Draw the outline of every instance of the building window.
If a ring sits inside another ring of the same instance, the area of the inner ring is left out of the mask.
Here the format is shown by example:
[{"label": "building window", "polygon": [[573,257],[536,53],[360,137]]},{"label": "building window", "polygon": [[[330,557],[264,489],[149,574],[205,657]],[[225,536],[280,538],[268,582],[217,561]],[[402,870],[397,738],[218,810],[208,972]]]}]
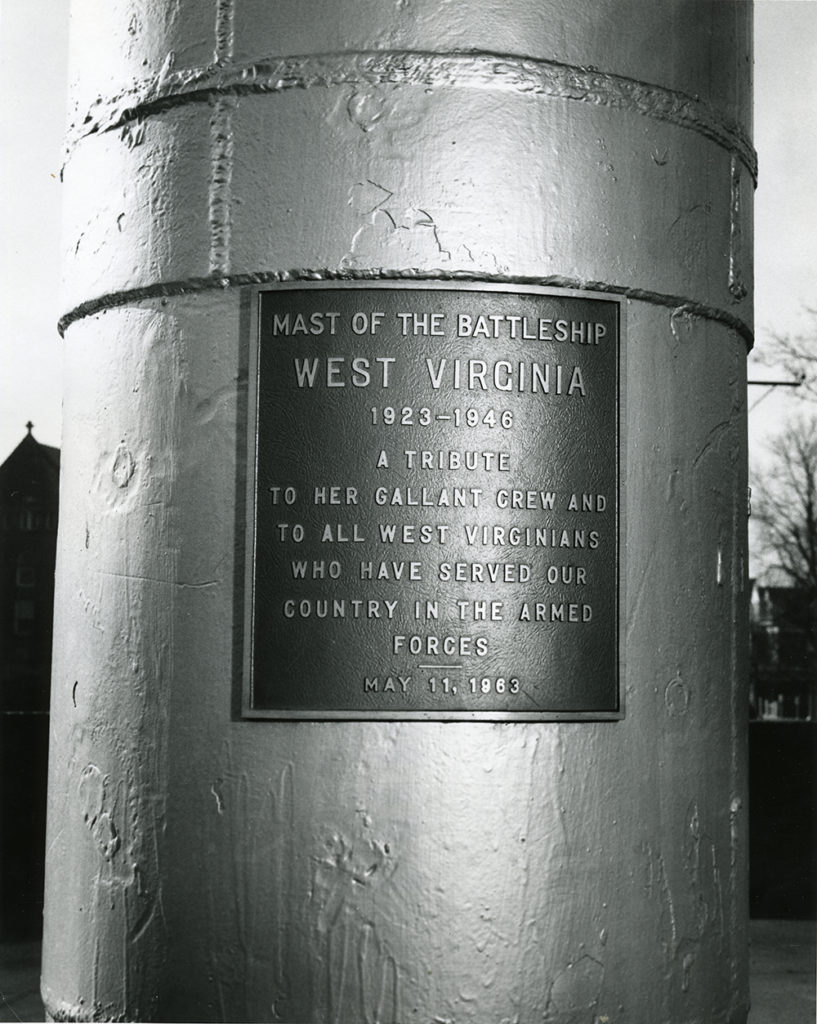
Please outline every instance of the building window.
[{"label": "building window", "polygon": [[33,633],[34,619],[34,602],[31,600],[17,600],[14,604],[14,633],[18,636],[29,636]]},{"label": "building window", "polygon": [[19,565],[16,570],[16,587],[24,589],[29,589],[35,586],[36,578],[35,570],[33,566],[23,565]]}]

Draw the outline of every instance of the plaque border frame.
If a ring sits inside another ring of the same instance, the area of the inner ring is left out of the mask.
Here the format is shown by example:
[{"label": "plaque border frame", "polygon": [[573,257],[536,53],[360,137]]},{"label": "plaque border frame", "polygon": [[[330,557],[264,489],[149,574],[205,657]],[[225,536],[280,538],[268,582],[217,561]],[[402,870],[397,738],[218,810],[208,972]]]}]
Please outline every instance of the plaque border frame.
[{"label": "plaque border frame", "polygon": [[[622,564],[623,539],[625,535],[625,445],[622,441],[625,432],[626,330],[627,296],[592,290],[512,282],[482,282],[478,280],[403,278],[399,277],[363,279],[295,279],[249,287],[247,315],[241,317],[240,365],[247,377],[247,404],[239,410],[237,449],[237,503],[236,612],[233,619],[236,632],[236,672],[239,676],[240,705],[236,699],[233,718],[242,721],[430,721],[445,722],[458,721],[515,723],[528,722],[612,722],[625,720],[625,663],[622,638],[625,580]],[[614,610],[617,710],[607,711],[401,710],[395,707],[382,710],[271,709],[253,707],[253,681],[255,578],[255,534],[258,455],[257,434],[261,296],[270,292],[309,290],[321,291],[420,290],[489,292],[600,300],[617,308],[616,401],[616,499],[615,561],[616,567]]]}]

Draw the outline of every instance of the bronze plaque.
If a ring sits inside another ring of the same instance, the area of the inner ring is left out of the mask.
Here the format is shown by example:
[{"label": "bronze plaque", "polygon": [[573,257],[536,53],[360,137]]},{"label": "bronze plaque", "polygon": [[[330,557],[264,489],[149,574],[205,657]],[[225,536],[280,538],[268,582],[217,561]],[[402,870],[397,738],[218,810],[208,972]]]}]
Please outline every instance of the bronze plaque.
[{"label": "bronze plaque", "polygon": [[620,717],[618,631],[619,382],[620,302],[590,294],[486,286],[322,285],[261,290],[251,346],[244,715],[265,718],[458,718],[523,719]]}]

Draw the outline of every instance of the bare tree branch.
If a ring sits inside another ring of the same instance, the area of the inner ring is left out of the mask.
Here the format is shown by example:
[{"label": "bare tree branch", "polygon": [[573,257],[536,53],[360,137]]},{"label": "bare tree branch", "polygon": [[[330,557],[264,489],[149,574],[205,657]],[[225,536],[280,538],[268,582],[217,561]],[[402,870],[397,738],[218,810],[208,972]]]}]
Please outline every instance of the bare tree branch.
[{"label": "bare tree branch", "polygon": [[753,518],[759,526],[760,552],[767,565],[782,571],[793,584],[804,589],[808,600],[817,597],[817,415],[795,418],[771,445],[772,458],[767,468],[757,470],[753,475]]},{"label": "bare tree branch", "polygon": [[800,400],[809,401],[817,401],[817,309],[806,307],[807,313],[812,317],[813,325],[805,331],[795,334],[780,334],[772,332],[762,346],[755,350],[754,356],[762,365],[780,367],[793,379],[803,381],[801,387],[792,389],[792,396]]}]

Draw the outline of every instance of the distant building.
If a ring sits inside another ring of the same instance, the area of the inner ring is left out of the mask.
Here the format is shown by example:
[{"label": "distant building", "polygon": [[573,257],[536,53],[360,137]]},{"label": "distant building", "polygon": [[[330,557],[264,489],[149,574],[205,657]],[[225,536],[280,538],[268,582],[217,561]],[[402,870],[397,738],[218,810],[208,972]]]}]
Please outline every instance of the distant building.
[{"label": "distant building", "polygon": [[755,581],[752,588],[751,609],[751,644],[750,715],[753,719],[770,720],[817,721],[817,636],[814,631],[817,620],[817,597],[802,588],[760,585]]},{"label": "distant building", "polygon": [[749,730],[750,913],[754,917],[783,918],[813,918],[817,913],[817,678],[817,602],[814,595],[802,588],[754,582],[752,588],[750,624],[751,628],[750,721]]},{"label": "distant building", "polygon": [[59,450],[36,442],[29,422],[28,433],[0,467],[0,837],[0,939],[37,935],[41,929],[49,704],[53,621],[54,579],[59,492]]}]

